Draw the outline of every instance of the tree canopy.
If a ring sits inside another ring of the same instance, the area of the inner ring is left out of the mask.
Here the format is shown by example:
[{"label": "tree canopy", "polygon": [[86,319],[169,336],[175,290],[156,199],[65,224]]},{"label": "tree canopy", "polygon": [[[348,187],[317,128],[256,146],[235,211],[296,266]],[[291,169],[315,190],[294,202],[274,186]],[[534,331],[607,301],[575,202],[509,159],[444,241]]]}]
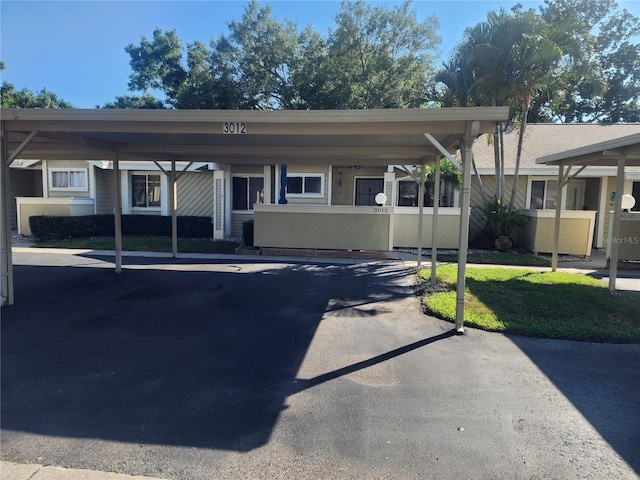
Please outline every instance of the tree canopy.
[{"label": "tree canopy", "polygon": [[254,0],[247,5],[241,18],[228,23],[228,33],[212,40],[208,46],[199,41],[184,45],[175,31],[154,30],[152,39],[142,38],[140,44],[130,44],[125,49],[131,59],[130,90],[148,95],[153,91],[162,92],[166,106],[173,108],[285,109],[398,108],[425,106],[428,101],[427,93],[434,71],[432,64],[440,41],[437,34],[438,22],[434,15],[420,22],[409,0],[392,8],[371,5],[363,0],[344,0],[335,18],[336,26],[325,38],[309,26],[300,31],[294,22],[276,20],[269,5],[261,6]]},{"label": "tree canopy", "polygon": [[[55,94],[44,88],[40,91],[35,93],[28,89],[17,90],[13,84],[4,81],[0,88],[0,104],[1,108],[73,108],[72,104],[60,98]],[[5,66],[4,62],[0,62],[0,71],[4,70]]]}]

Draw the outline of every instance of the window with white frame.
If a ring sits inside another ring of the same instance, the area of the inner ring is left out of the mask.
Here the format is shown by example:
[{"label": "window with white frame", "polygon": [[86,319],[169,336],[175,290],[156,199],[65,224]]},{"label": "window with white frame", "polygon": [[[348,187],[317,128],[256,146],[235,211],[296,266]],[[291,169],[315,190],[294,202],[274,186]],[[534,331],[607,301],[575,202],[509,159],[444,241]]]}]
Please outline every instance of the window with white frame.
[{"label": "window with white frame", "polygon": [[255,204],[259,204],[264,203],[264,177],[260,176],[232,176],[232,210],[241,211],[253,210]]},{"label": "window with white frame", "polygon": [[52,168],[49,171],[49,189],[52,191],[88,191],[88,169]]},{"label": "window with white frame", "polygon": [[157,208],[161,207],[161,178],[159,174],[131,174],[131,197],[132,201],[131,206],[134,208]]},{"label": "window with white frame", "polygon": [[530,189],[529,204],[529,209],[555,209],[558,198],[558,182],[555,180],[532,180]]},{"label": "window with white frame", "polygon": [[289,173],[287,176],[287,195],[305,197],[322,197],[324,194],[324,174],[314,174],[304,173],[306,174]]}]

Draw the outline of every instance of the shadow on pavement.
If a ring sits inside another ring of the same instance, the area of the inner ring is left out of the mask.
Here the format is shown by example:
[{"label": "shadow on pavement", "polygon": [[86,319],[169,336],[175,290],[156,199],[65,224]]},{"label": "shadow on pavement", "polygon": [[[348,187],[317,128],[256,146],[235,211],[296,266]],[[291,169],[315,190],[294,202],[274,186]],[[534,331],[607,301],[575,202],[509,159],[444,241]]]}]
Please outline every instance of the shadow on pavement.
[{"label": "shadow on pavement", "polygon": [[638,441],[640,429],[640,359],[635,345],[622,346],[603,344],[599,345],[586,343],[550,340],[543,340],[512,336],[511,339],[555,385],[611,446],[636,472],[640,475],[640,445]]},{"label": "shadow on pavement", "polygon": [[[162,444],[247,451],[266,444],[289,394],[350,372],[350,367],[297,385],[295,377],[317,328],[328,308],[341,309],[341,316],[364,316],[363,304],[413,294],[400,280],[407,270],[373,263],[346,267],[304,265],[252,268],[211,264],[200,270],[188,262],[166,261],[182,271],[150,267],[128,270],[116,276],[110,268],[15,266],[16,304],[2,309],[2,429],[54,436],[101,439],[144,444]],[[404,353],[403,349],[352,366],[355,370]],[[405,347],[406,352],[436,340],[429,339]],[[375,314],[375,308],[367,307],[366,315]]]}]

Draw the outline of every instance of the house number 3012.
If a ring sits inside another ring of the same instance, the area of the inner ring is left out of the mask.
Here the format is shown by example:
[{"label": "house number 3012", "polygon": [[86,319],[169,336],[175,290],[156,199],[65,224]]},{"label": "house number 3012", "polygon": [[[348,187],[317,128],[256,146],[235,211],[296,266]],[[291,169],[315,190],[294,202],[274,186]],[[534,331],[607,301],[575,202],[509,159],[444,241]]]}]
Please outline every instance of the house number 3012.
[{"label": "house number 3012", "polygon": [[246,122],[223,122],[223,134],[246,134]]},{"label": "house number 3012", "polygon": [[374,212],[377,213],[388,213],[388,208],[384,207],[374,207]]}]

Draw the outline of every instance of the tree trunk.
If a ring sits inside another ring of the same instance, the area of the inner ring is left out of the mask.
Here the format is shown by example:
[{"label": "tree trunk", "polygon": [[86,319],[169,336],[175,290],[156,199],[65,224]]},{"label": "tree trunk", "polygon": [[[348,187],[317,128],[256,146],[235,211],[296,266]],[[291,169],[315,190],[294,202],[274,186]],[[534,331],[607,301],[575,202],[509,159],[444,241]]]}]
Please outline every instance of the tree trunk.
[{"label": "tree trunk", "polygon": [[472,157],[472,164],[475,176],[478,182],[479,186],[479,190],[481,195],[482,203],[484,205],[486,205],[487,201],[486,195],[480,174],[479,175],[473,154]]},{"label": "tree trunk", "polygon": [[519,134],[517,152],[514,176],[509,205],[508,211],[512,212],[515,201],[518,180],[519,176],[519,172],[523,142],[527,124],[527,117],[529,106],[525,105],[523,108],[521,121],[519,130]]}]

